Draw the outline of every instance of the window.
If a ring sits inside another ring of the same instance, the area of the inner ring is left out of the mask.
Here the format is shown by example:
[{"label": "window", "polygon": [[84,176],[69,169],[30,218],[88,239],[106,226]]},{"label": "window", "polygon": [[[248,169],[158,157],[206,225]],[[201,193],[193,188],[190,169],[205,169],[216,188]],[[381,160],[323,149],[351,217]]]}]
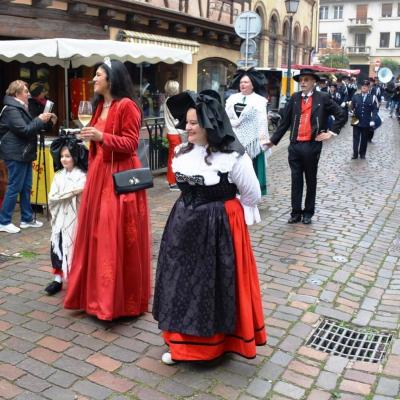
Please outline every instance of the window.
[{"label": "window", "polygon": [[390,37],[390,33],[388,32],[383,32],[385,33],[380,33],[380,46],[378,47],[384,48],[388,48],[389,46]]},{"label": "window", "polygon": [[334,6],[334,19],[343,19],[343,7],[342,5],[340,6]]},{"label": "window", "polygon": [[367,22],[368,9],[368,5],[366,4],[359,4],[361,5],[357,5],[356,12],[356,19],[358,23],[363,23]]},{"label": "window", "polygon": [[328,19],[328,6],[321,6],[319,11],[319,16],[320,20]]},{"label": "window", "polygon": [[392,15],[392,3],[383,3],[382,6],[382,17],[391,17]]},{"label": "window", "polygon": [[319,34],[318,39],[318,46],[320,49],[323,48],[327,48],[327,34]]},{"label": "window", "polygon": [[400,3],[398,3],[398,9],[397,16],[400,17]]},{"label": "window", "polygon": [[395,47],[400,47],[400,32],[396,32],[395,37]]},{"label": "window", "polygon": [[341,48],[342,36],[342,34],[340,33],[332,33],[332,48]]}]

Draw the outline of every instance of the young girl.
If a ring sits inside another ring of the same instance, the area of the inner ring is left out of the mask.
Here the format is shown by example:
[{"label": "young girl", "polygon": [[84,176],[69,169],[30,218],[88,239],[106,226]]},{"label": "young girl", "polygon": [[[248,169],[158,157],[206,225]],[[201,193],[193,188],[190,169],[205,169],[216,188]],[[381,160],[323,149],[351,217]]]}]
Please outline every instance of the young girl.
[{"label": "young girl", "polygon": [[45,289],[48,295],[53,295],[62,289],[62,282],[67,279],[69,271],[77,217],[81,194],[83,190],[86,180],[86,176],[88,155],[88,151],[85,146],[72,135],[67,135],[63,134],[52,142],[50,151],[52,155],[56,173],[52,183],[49,195],[49,207],[52,217],[51,223],[52,227],[51,240],[51,248],[50,252],[53,269],[54,279]]}]

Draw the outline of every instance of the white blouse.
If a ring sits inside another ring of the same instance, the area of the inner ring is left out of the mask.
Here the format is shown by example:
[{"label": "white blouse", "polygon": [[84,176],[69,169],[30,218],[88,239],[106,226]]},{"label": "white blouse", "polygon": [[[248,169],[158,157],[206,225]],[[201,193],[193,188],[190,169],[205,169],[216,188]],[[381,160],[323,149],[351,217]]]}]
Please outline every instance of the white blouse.
[{"label": "white blouse", "polygon": [[[206,164],[205,160],[206,154],[206,146],[194,145],[193,149],[189,152],[174,158],[172,162],[172,169],[174,173],[178,173],[188,176],[196,176],[200,175],[204,178],[204,182],[207,186],[217,184],[220,180],[219,172],[224,173],[228,172],[228,180],[236,185],[240,194],[239,198],[244,210],[245,221],[247,225],[251,225],[260,222],[261,220],[257,204],[261,198],[261,193],[259,183],[253,168],[252,162],[250,158],[246,153],[241,156],[237,152],[227,153],[216,152],[211,154],[208,158],[210,165]],[[175,149],[176,153],[183,146],[187,144],[182,144]]]}]

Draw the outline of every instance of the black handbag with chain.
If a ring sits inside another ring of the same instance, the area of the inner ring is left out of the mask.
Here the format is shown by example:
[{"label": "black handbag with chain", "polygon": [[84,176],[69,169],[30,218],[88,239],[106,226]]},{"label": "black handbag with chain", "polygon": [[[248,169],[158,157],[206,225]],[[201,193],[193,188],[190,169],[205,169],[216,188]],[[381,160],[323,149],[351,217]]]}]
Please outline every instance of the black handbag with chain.
[{"label": "black handbag with chain", "polygon": [[119,172],[113,174],[114,188],[116,193],[119,194],[134,192],[150,188],[154,186],[153,181],[153,177],[151,172],[149,168],[140,168],[136,169],[132,169]]}]

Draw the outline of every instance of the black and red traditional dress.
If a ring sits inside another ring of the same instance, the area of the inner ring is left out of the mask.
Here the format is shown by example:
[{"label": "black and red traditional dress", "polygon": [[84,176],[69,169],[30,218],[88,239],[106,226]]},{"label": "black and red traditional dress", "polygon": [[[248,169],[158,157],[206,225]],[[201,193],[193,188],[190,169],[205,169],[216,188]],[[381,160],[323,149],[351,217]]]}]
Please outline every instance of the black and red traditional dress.
[{"label": "black and red traditional dress", "polygon": [[[260,220],[257,204],[261,196],[260,187],[248,154],[214,152],[207,157],[206,146],[194,145],[191,150],[175,157],[172,165],[181,194],[170,214],[162,238],[157,269],[153,314],[159,325],[174,361],[190,361],[211,360],[231,351],[249,359],[256,356],[256,346],[266,344],[266,335],[257,269],[246,224],[251,224]],[[188,145],[183,143],[178,149]]]}]

